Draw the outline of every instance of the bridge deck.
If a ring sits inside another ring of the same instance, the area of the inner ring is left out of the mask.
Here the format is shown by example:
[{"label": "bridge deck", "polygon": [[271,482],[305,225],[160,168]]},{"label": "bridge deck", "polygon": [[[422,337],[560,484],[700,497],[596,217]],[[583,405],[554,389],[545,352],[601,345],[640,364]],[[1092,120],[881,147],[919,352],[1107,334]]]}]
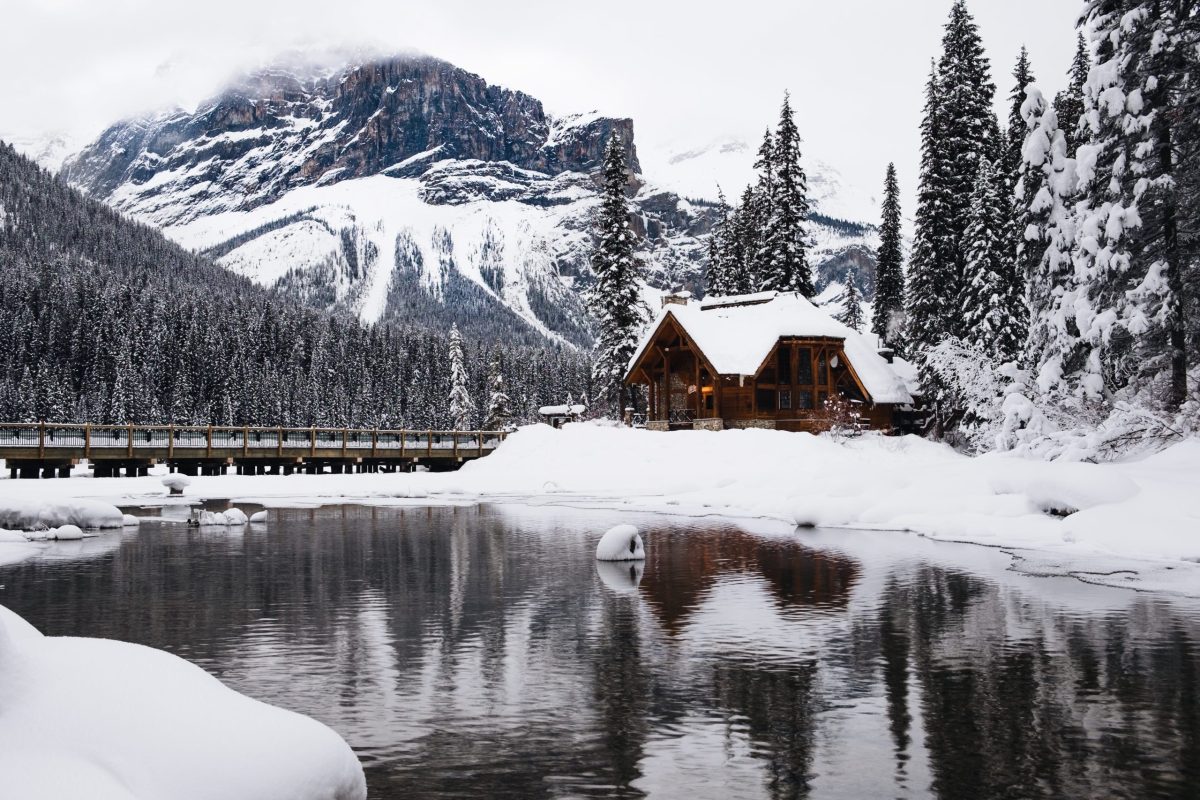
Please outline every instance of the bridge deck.
[{"label": "bridge deck", "polygon": [[281,428],[212,426],[71,425],[40,423],[0,423],[0,454],[15,477],[37,477],[37,473],[65,474],[68,467],[85,459],[98,466],[100,475],[125,466],[128,475],[156,463],[166,463],[173,469],[193,473],[199,468],[210,474],[214,467],[236,465],[240,471],[265,467],[303,468],[311,472],[318,466],[342,471],[346,468],[374,471],[420,462],[449,466],[485,456],[496,449],[507,435],[505,431],[425,431],[378,429]]}]

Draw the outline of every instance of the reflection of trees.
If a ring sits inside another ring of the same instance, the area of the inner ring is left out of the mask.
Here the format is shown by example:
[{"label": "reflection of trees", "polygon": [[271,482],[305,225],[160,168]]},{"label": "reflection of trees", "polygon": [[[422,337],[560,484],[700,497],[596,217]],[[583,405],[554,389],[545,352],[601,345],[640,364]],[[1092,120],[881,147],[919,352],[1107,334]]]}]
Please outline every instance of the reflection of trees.
[{"label": "reflection of trees", "polygon": [[1074,617],[1037,605],[1026,605],[996,586],[966,575],[925,567],[908,583],[890,585],[878,614],[889,719],[898,758],[904,755],[908,741],[908,685],[903,677],[908,664],[920,682],[925,746],[928,750],[934,790],[939,798],[1044,798],[1104,796],[1119,797],[1197,797],[1200,729],[1195,700],[1200,664],[1195,638],[1166,605],[1143,601],[1134,615],[1109,618]]},{"label": "reflection of trees", "polygon": [[675,633],[721,574],[737,572],[757,572],[765,578],[774,596],[782,605],[840,608],[845,606],[859,569],[853,560],[838,554],[813,550],[786,539],[769,539],[751,535],[736,529],[726,529],[701,536],[670,536],[654,537],[640,588],[666,630]]},{"label": "reflection of trees", "polygon": [[713,691],[717,703],[745,721],[749,736],[765,753],[770,796],[779,800],[790,800],[807,797],[814,736],[813,703],[813,688],[817,673],[816,664],[811,662],[792,665],[765,665],[755,662],[720,661],[713,667]]}]

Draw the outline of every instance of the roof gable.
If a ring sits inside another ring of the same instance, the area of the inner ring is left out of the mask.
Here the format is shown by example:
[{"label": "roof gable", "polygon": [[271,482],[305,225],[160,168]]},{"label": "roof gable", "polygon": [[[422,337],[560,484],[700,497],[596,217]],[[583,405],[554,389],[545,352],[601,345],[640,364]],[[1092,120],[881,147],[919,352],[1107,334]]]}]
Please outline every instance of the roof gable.
[{"label": "roof gable", "polygon": [[844,354],[873,401],[884,403],[912,403],[912,398],[901,379],[864,336],[837,321],[798,293],[768,293],[708,299],[698,304],[668,304],[648,329],[629,363],[627,371],[635,368],[668,317],[673,318],[719,374],[753,376],[782,337],[828,337],[842,340]]}]

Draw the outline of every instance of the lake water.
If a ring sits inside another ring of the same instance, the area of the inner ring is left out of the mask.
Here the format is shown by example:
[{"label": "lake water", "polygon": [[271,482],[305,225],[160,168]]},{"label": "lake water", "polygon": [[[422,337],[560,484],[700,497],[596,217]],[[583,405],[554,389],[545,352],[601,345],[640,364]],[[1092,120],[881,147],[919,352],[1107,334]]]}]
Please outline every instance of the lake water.
[{"label": "lake water", "polygon": [[[48,634],[111,637],[162,648],[196,662],[242,693],[320,718],[350,741],[366,768],[372,798],[552,798],[581,797],[742,798],[1200,798],[1200,612],[1194,602],[1014,574],[1004,553],[895,534],[749,531],[729,523],[516,506],[389,508],[347,506],[274,511],[271,525],[229,531],[147,521],[139,531],[54,546],[38,559],[0,569],[0,600]],[[595,563],[594,545],[607,526],[630,520],[641,527],[650,557],[643,568]]]}]

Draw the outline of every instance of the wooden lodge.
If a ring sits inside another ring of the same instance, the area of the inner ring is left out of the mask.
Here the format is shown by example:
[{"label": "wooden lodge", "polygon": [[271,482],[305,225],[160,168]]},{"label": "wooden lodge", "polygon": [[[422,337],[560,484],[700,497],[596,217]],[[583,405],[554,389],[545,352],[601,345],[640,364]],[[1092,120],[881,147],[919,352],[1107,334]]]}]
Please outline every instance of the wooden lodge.
[{"label": "wooden lodge", "polygon": [[850,418],[859,427],[890,431],[896,427],[898,412],[911,410],[913,399],[903,379],[912,367],[878,352],[869,339],[838,322],[798,293],[764,293],[691,302],[686,297],[670,296],[630,362],[624,383],[647,386],[646,427],[654,430],[748,428],[819,431]]}]

